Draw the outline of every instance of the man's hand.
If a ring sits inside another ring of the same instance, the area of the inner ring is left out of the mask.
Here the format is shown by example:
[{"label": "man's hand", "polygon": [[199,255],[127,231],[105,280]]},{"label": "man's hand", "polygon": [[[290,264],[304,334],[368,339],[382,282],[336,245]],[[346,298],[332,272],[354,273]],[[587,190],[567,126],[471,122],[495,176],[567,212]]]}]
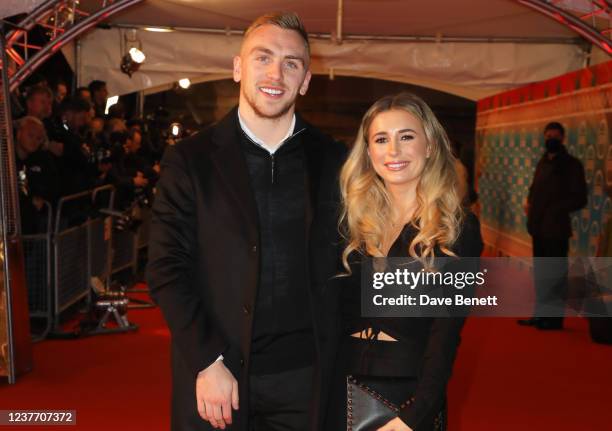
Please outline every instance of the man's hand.
[{"label": "man's hand", "polygon": [[239,406],[238,389],[238,383],[232,374],[225,366],[222,360],[218,360],[204,370],[199,373],[196,380],[196,394],[197,408],[200,415],[204,420],[209,421],[214,428],[218,428],[225,429],[226,425],[232,424],[232,408],[238,410]]},{"label": "man's hand", "polygon": [[396,418],[390,421],[382,427],[377,430],[378,431],[413,431],[410,427],[405,424],[399,417]]}]

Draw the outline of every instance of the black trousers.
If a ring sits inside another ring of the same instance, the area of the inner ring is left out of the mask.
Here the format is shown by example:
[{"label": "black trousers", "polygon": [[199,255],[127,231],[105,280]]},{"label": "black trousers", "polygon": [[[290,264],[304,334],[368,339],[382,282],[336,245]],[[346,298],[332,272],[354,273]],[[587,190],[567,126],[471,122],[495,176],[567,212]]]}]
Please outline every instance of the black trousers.
[{"label": "black trousers", "polygon": [[568,288],[568,259],[569,241],[567,238],[561,239],[553,239],[537,237],[533,237],[533,254],[534,258],[552,258],[550,259],[534,259],[534,265],[533,269],[536,298],[534,317],[542,318],[551,322],[555,322],[562,323]]},{"label": "black trousers", "polygon": [[250,376],[249,381],[250,385],[249,392],[249,431],[304,431],[310,428],[312,416],[311,412],[313,397],[313,389],[314,367],[309,367],[268,375]]}]

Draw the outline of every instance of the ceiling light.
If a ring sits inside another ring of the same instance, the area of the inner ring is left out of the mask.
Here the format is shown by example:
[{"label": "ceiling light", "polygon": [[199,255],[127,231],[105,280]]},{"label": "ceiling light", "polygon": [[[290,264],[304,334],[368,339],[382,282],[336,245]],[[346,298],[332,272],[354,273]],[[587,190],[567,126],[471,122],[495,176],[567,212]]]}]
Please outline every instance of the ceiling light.
[{"label": "ceiling light", "polygon": [[185,78],[178,81],[179,86],[184,89],[188,89],[190,87],[191,83],[189,79],[187,78]]},{"label": "ceiling light", "polygon": [[135,47],[131,47],[128,53],[133,61],[139,64],[141,64],[145,61],[146,57],[144,53],[139,49]]},{"label": "ceiling light", "polygon": [[144,30],[152,32],[157,32],[164,33],[173,32],[174,30],[173,28],[165,27],[144,27]]},{"label": "ceiling light", "polygon": [[133,73],[137,71],[146,58],[145,54],[139,49],[135,47],[131,47],[128,52],[122,59],[120,67],[122,72],[126,73],[127,75],[131,77]]}]

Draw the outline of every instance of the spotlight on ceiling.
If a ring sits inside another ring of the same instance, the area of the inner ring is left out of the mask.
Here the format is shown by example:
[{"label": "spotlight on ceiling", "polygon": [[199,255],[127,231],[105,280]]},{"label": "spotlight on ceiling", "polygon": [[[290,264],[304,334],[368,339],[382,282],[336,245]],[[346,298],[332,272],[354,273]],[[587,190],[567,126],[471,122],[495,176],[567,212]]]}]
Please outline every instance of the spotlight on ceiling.
[{"label": "spotlight on ceiling", "polygon": [[144,30],[151,32],[158,32],[162,33],[173,32],[174,30],[173,28],[167,27],[144,27]]},{"label": "spotlight on ceiling", "polygon": [[187,78],[185,78],[178,81],[179,86],[183,89],[187,89],[190,87],[191,83],[189,79]]},{"label": "spotlight on ceiling", "polygon": [[133,73],[137,71],[146,58],[145,54],[139,49],[135,47],[129,49],[128,53],[123,56],[121,63],[121,71],[125,73],[131,77]]},{"label": "spotlight on ceiling", "polygon": [[133,61],[139,64],[141,64],[145,61],[146,57],[144,53],[139,49],[135,47],[132,47],[128,52],[130,56]]}]

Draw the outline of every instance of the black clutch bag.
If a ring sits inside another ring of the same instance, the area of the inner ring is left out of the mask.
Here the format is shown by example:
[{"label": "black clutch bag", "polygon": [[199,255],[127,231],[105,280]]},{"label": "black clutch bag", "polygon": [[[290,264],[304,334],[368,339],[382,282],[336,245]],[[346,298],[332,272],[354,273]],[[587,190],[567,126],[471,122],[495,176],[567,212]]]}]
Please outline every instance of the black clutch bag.
[{"label": "black clutch bag", "polygon": [[[399,415],[400,410],[410,405],[415,400],[412,396],[416,383],[414,379],[391,377],[357,376],[347,376],[347,431],[375,431]],[[433,431],[443,431],[445,427],[445,409],[435,417],[431,427],[424,427]]]}]

